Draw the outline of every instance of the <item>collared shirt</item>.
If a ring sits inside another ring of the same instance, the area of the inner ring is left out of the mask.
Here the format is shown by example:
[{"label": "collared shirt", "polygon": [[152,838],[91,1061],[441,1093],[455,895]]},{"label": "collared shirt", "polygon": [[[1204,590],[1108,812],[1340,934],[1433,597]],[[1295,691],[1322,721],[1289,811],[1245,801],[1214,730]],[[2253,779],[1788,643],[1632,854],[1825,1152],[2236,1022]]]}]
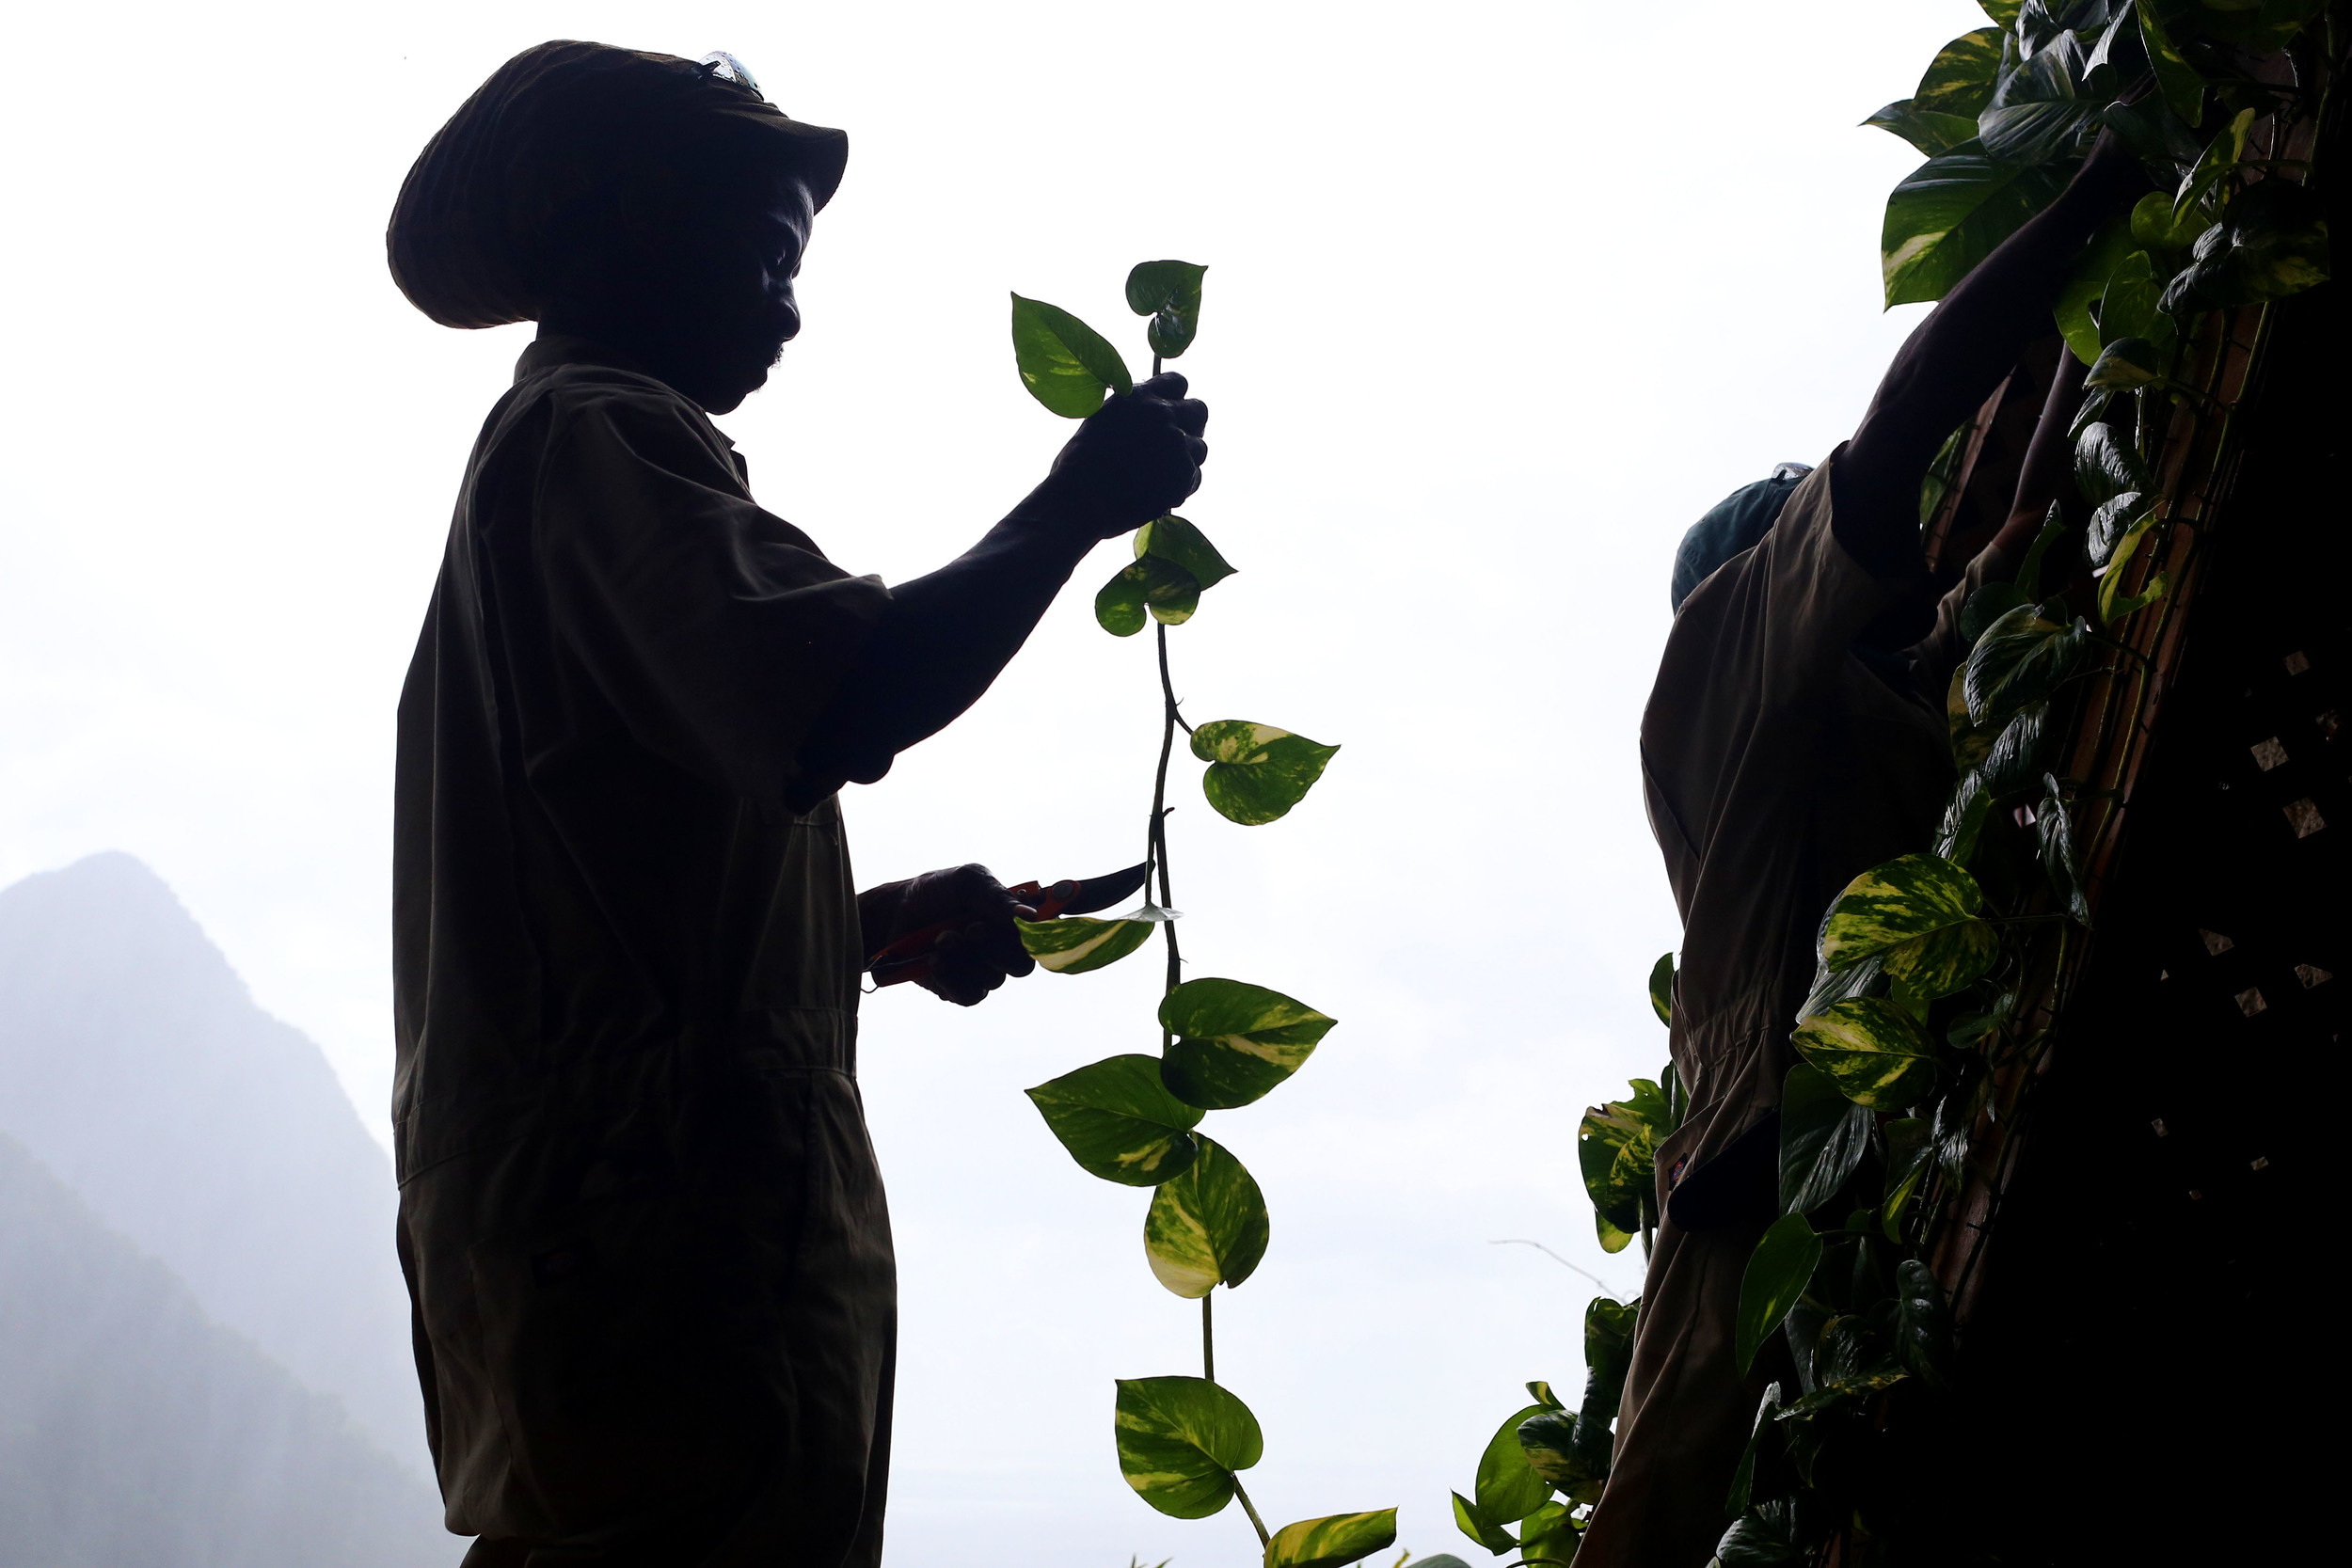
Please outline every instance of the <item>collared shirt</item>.
[{"label": "collared shirt", "polygon": [[1642,724],[1645,802],[1685,927],[1672,1023],[1674,1055],[1693,1106],[1690,1121],[1661,1153],[1661,1173],[1701,1166],[1777,1100],[1795,1014],[1814,976],[1814,942],[1824,911],[1854,876],[1888,859],[1928,849],[1955,774],[1945,711],[1946,688],[1964,650],[1957,612],[1994,562],[1981,557],[1940,605],[1934,631],[1902,656],[1910,679],[1900,690],[1852,652],[1855,637],[1925,574],[1915,553],[1888,575],[1875,574],[1847,551],[1832,524],[1832,456],[1802,482],[1763,540],[1699,584],[1677,613]]},{"label": "collared shirt", "polygon": [[404,1177],[484,1137],[499,1137],[561,1075],[643,1046],[685,1039],[773,1040],[846,1062],[852,1048],[858,967],[854,901],[834,785],[805,775],[796,754],[889,598],[881,582],[835,568],[803,532],[755,504],[730,441],[683,395],[582,340],[545,337],[521,356],[513,388],[490,413],[467,470],[441,571],[400,702],[394,859],[397,1156]]}]

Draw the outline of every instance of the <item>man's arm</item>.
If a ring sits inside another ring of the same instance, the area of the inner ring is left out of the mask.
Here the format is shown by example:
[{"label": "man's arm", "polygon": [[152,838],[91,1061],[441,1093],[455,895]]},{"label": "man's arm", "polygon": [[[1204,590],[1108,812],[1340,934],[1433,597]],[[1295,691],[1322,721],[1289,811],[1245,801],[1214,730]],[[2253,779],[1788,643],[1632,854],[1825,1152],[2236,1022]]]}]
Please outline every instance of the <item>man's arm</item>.
[{"label": "man's arm", "polygon": [[2050,309],[2090,234],[2122,199],[2148,188],[2138,159],[2108,131],[2059,198],[2004,242],[1941,302],[1900,348],[1833,475],[1836,529],[1840,543],[1866,566],[1890,574],[1917,569],[1916,498],[1921,478],[1943,442],[1985,399],[2033,340],[2045,332]]},{"label": "man's arm", "polygon": [[803,771],[814,780],[844,778],[868,784],[883,775],[895,755],[945,727],[980,697],[1025,641],[1079,560],[1096,544],[1164,515],[1197,488],[1205,453],[1206,405],[1187,398],[1184,377],[1169,372],[1144,382],[1086,420],[1061,451],[1046,480],[974,546],[946,566],[893,588],[890,603],[803,751]]}]

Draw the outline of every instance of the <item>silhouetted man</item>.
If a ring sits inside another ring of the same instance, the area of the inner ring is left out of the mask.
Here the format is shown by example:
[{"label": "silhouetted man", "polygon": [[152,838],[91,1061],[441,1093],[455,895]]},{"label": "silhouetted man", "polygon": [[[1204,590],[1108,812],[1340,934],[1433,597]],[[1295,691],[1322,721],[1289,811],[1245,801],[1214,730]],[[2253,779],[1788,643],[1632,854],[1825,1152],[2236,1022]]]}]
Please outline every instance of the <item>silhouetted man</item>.
[{"label": "silhouetted man", "polygon": [[737,66],[556,41],[503,65],[429,144],[405,181],[387,238],[393,275],[413,304],[445,325],[541,325],[471,453],[437,585],[401,701],[394,860],[399,1227],[430,1435],[452,1530],[477,1536],[469,1565],[870,1565],[880,1560],[896,1323],[887,1216],[854,1081],[857,982],[865,955],[898,934],[954,920],[930,987],[966,1006],[1028,967],[1007,893],[976,865],[855,895],[834,792],[953,721],[989,687],[1090,546],[1164,513],[1198,485],[1206,412],[1174,374],[1151,380],[1081,425],[1040,486],[960,559],[896,589],[833,566],[807,535],[752,502],[742,464],[709,420],[756,389],[799,324],[792,284],[814,219],[843,174],[846,137],[785,118]]},{"label": "silhouetted man", "polygon": [[2012,564],[2069,467],[2065,430],[2080,373],[2058,376],[2008,523],[1956,589],[1930,578],[1922,557],[1918,496],[1932,455],[2048,328],[2050,308],[2089,236],[2123,197],[2147,188],[2137,160],[2105,136],[2065,194],[1994,251],[1935,309],[1897,355],[1855,436],[1815,469],[1750,485],[1693,527],[1676,563],[1674,624],[1643,723],[1642,755],[1648,809],[1685,927],[1672,1018],[1672,1055],[1692,1110],[1656,1155],[1661,1213],[1607,1488],[1579,1553],[1579,1568],[1702,1568],[1727,1525],[1724,1500],[1771,1370],[1764,1356],[1744,1379],[1735,1364],[1735,1315],[1743,1270],[1775,1207],[1778,1102],[1794,1020],[1815,973],[1814,938],[1824,911],[1853,877],[1882,862],[1928,847],[1955,777],[1944,702],[1951,672],[1966,651],[1956,616],[1975,585]]}]

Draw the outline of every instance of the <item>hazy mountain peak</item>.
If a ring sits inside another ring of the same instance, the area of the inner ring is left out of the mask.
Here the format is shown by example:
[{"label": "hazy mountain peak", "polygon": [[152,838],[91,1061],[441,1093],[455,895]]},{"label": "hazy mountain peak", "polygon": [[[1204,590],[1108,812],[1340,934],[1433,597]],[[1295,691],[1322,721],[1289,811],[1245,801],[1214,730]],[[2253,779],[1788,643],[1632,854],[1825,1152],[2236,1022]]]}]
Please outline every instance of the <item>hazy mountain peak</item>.
[{"label": "hazy mountain peak", "polygon": [[314,1388],[342,1397],[362,1426],[405,1464],[424,1471],[419,1399],[409,1361],[407,1314],[392,1243],[395,1193],[388,1157],[368,1135],[316,1044],[260,1009],[223,955],[159,877],[131,855],[105,852],[0,890],[0,1131],[12,1134],[116,1228],[180,1275],[208,1314],[249,1337]]}]

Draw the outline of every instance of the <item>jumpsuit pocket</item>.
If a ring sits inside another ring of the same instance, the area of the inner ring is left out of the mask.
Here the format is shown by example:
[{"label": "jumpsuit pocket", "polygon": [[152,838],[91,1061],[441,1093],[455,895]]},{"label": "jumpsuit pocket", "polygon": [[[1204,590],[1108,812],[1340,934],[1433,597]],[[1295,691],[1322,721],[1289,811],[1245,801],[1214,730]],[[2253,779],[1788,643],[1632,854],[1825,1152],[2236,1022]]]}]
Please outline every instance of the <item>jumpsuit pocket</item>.
[{"label": "jumpsuit pocket", "polygon": [[731,1336],[714,1332],[710,1280],[678,1202],[665,1196],[627,1195],[579,1206],[523,1236],[485,1240],[469,1250],[480,1310],[485,1368],[518,1478],[541,1506],[556,1538],[591,1533],[728,1481],[758,1447],[754,1392]]}]

